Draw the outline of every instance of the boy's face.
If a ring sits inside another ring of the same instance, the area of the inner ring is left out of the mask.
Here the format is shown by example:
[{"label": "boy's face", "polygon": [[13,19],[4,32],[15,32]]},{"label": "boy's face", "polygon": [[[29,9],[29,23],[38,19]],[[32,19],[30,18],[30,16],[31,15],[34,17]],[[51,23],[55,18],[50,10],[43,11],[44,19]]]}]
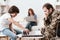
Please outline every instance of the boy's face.
[{"label": "boy's face", "polygon": [[45,7],[44,6],[43,10],[46,16],[48,16],[52,11],[52,9],[49,9],[49,10]]},{"label": "boy's face", "polygon": [[17,13],[11,13],[10,15],[13,17],[17,16]]}]

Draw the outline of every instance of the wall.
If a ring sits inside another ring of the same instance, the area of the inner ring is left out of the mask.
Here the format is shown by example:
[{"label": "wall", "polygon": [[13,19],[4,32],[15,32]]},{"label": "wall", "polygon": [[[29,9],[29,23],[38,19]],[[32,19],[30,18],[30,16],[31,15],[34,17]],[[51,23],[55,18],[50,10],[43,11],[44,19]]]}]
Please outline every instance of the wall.
[{"label": "wall", "polygon": [[20,9],[20,16],[23,17],[27,16],[27,13],[29,8],[33,8],[36,14],[37,14],[39,18],[43,17],[44,13],[43,15],[42,6],[42,5],[48,2],[52,4],[54,7],[55,5],[56,0],[52,1],[53,0],[9,0],[9,4],[10,6],[15,5]]},{"label": "wall", "polygon": [[10,6],[15,5],[20,9],[20,13],[19,14],[16,18],[16,20],[18,20],[22,21],[24,17],[26,17],[28,13],[28,9],[31,8],[35,10],[33,11],[37,14],[38,18],[40,27],[43,23],[44,22],[41,22],[44,17],[44,14],[42,8],[43,4],[47,3],[47,2],[52,4],[54,7],[55,9],[55,4],[56,0],[9,0],[8,5]]}]

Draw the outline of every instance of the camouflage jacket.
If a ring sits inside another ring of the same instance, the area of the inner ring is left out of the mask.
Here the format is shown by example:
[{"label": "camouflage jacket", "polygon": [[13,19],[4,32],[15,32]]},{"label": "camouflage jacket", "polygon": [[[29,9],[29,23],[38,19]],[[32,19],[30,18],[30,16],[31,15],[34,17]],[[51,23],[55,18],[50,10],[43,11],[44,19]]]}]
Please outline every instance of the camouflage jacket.
[{"label": "camouflage jacket", "polygon": [[56,30],[55,30],[57,26],[57,20],[60,19],[60,12],[56,10],[49,16],[48,17],[46,20],[44,17],[44,21],[45,29],[45,34],[48,35],[52,36],[56,35],[55,32],[56,34]]}]

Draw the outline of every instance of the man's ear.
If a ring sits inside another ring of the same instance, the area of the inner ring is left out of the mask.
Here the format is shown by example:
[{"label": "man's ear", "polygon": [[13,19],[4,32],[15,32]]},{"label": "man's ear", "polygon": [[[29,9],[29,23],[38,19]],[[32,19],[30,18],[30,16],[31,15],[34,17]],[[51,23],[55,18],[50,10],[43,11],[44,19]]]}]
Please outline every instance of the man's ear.
[{"label": "man's ear", "polygon": [[49,11],[52,12],[52,8],[50,8]]}]

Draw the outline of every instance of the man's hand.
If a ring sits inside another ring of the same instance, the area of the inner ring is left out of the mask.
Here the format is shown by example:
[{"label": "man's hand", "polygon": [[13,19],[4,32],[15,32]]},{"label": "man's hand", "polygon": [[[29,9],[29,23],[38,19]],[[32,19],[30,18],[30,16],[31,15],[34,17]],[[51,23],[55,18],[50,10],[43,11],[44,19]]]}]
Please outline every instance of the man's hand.
[{"label": "man's hand", "polygon": [[45,28],[42,28],[41,31],[42,34],[44,34],[45,30]]}]

